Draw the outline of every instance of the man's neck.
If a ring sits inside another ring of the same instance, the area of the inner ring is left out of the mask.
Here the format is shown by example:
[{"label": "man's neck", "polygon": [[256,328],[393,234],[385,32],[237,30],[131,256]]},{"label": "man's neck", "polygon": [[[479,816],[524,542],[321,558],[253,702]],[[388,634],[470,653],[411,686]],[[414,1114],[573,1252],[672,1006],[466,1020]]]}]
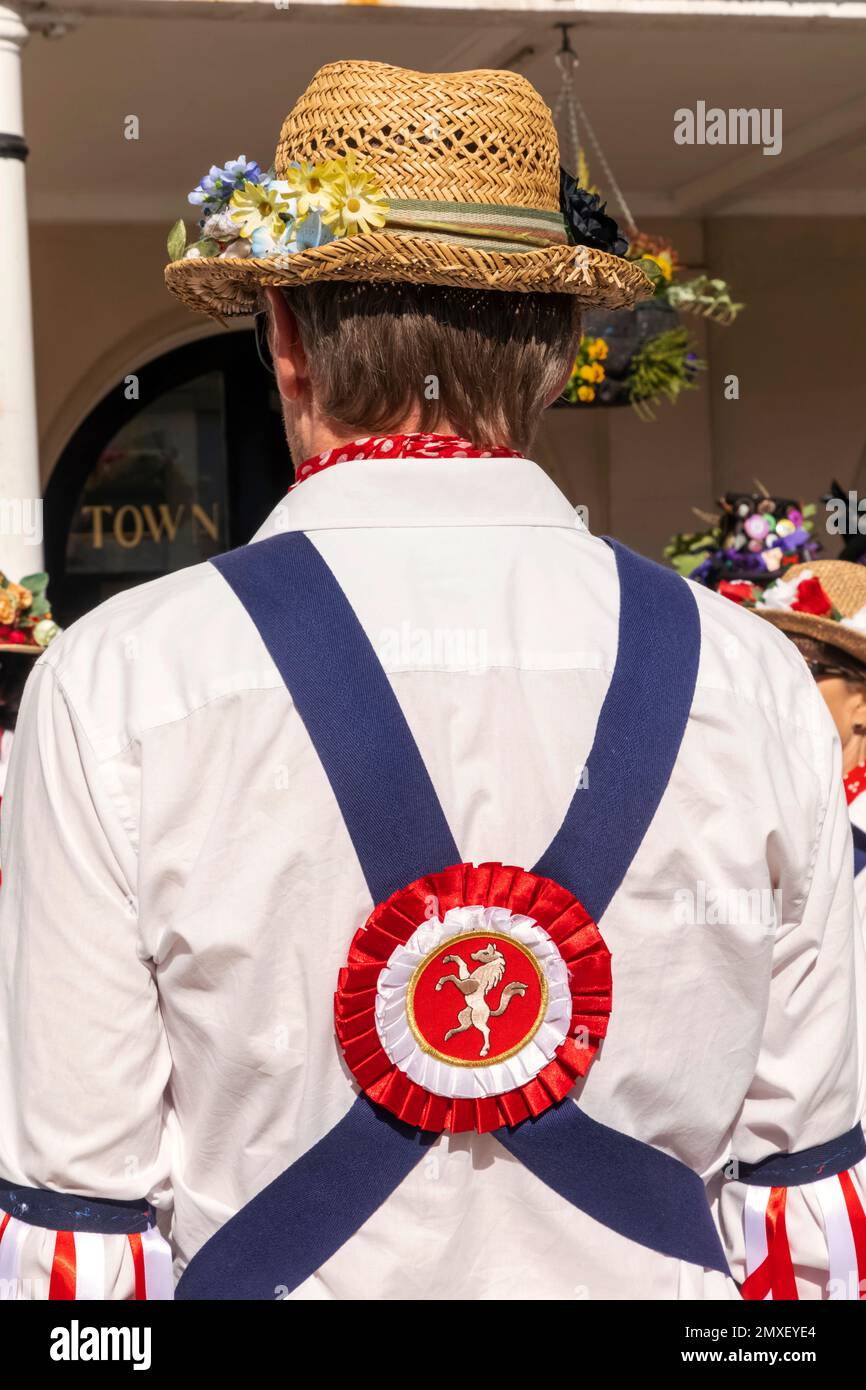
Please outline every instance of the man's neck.
[{"label": "man's neck", "polygon": [[[287,436],[293,459],[297,463],[372,435],[403,435],[417,433],[420,427],[417,415],[413,415],[403,422],[384,430],[364,426],[350,427],[335,425],[330,422],[316,421],[306,428],[302,427],[290,432],[287,425]],[[441,435],[452,435],[457,433],[448,421],[439,421],[432,432]]]}]

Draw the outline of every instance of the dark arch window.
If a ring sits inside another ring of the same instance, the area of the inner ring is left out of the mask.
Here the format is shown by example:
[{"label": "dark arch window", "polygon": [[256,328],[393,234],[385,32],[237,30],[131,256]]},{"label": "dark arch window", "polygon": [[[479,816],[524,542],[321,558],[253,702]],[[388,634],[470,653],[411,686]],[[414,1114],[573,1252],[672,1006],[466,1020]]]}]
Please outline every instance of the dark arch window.
[{"label": "dark arch window", "polygon": [[275,385],[258,360],[252,331],[217,334],[167,353],[137,371],[137,398],[130,399],[126,379],[122,379],[88,416],[67,444],[48,482],[45,495],[46,567],[51,575],[52,600],[58,620],[64,626],[115,592],[202,560],[248,540],[291,482],[293,468],[283,434]]}]

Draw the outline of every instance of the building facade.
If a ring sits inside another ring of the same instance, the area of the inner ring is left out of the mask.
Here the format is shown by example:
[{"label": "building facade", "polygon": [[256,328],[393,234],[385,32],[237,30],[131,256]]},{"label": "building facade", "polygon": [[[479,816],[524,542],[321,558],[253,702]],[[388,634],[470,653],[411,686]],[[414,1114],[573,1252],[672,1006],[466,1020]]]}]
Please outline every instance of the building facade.
[{"label": "building facade", "polygon": [[[692,320],[696,349],[708,365],[697,388],[644,424],[629,408],[553,408],[544,423],[535,454],[598,531],[611,531],[648,554],[658,555],[669,532],[690,528],[692,504],[708,509],[721,492],[760,480],[771,489],[815,501],[836,476],[845,487],[863,486],[866,280],[866,100],[860,95],[866,50],[866,4],[667,2],[513,0],[482,11],[463,3],[347,4],[321,0],[289,5],[268,0],[86,0],[69,13],[45,4],[0,5],[0,184],[4,265],[0,362],[0,567],[14,576],[41,566],[38,525],[27,529],[27,501],[44,494],[41,534],[59,618],[65,622],[117,590],[245,540],[292,477],[273,386],[257,359],[250,324],[198,321],[171,298],[162,283],[167,228],[179,217],[196,220],[185,195],[209,166],[241,153],[269,162],[282,119],[316,67],[338,57],[366,57],[435,71],[513,65],[556,104],[558,25],[571,21],[581,98],[640,228],[672,238],[685,264],[726,279],[747,308],[728,329]],[[781,112],[780,148],[676,140],[676,112],[701,105]]]}]

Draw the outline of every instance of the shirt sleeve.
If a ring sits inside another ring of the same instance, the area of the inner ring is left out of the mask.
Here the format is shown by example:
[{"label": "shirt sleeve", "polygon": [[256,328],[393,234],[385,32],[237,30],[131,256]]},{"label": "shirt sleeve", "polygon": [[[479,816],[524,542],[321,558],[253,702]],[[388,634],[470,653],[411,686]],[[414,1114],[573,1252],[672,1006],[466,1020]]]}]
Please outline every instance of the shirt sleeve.
[{"label": "shirt sleeve", "polygon": [[[35,667],[25,689],[3,803],[0,910],[0,1278],[13,1297],[108,1298],[170,1297],[170,1256],[148,1203],[166,1213],[170,1205],[168,1141],[163,1112],[171,1060],[162,1025],[153,965],[142,948],[137,919],[137,856],[103,766],[52,666],[43,659]],[[124,1204],[151,1212],[131,1230]]]},{"label": "shirt sleeve", "polygon": [[814,846],[801,900],[783,905],[777,931],[761,1049],[753,1081],[745,1099],[733,1137],[733,1157],[719,1181],[715,1199],[731,1269],[747,1299],[856,1298],[866,1295],[866,1168],[861,1120],[866,1009],[863,939],[854,912],[851,833],[842,785],[840,750],[822,708],[818,728],[823,737],[821,791]]}]

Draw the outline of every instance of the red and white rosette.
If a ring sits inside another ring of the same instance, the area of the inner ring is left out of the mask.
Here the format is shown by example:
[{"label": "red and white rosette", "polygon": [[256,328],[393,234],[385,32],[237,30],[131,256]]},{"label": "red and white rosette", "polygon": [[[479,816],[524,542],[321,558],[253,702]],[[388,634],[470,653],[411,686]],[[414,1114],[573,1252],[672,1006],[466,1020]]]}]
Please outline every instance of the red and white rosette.
[{"label": "red and white rosette", "polygon": [[409,1124],[427,1131],[490,1131],[537,1115],[564,1098],[588,1069],[607,1028],[612,999],[610,954],[594,921],[573,895],[551,880],[514,867],[491,863],[476,866],[461,864],[415,881],[377,906],[353,940],[335,998],[336,1033],[347,1063],[365,1094]]}]

